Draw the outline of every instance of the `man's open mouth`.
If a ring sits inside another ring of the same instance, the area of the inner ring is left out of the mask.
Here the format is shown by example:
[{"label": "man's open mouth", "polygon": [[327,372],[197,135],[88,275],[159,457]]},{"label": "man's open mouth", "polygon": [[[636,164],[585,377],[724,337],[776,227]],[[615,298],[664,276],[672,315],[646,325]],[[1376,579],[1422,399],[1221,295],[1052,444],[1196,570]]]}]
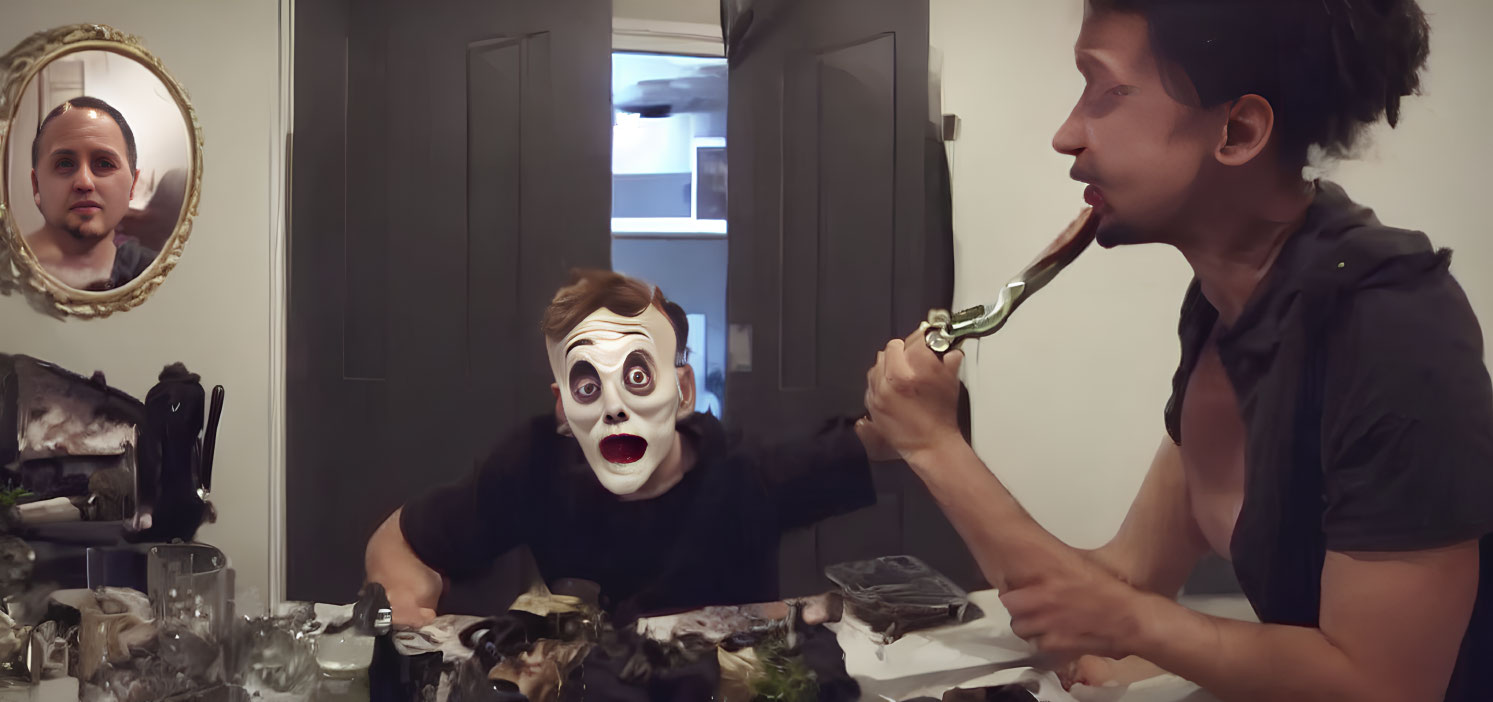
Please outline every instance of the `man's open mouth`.
[{"label": "man's open mouth", "polygon": [[599,447],[603,458],[610,463],[623,464],[629,464],[637,461],[642,458],[647,448],[647,441],[640,436],[625,434],[620,434],[607,437],[600,442]]}]

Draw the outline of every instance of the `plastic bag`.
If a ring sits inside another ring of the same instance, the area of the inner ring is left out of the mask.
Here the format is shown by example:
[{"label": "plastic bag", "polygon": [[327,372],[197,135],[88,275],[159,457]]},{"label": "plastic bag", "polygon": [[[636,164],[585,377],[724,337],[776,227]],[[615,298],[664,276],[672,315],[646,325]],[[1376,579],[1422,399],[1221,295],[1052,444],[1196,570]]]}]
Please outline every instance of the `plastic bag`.
[{"label": "plastic bag", "polygon": [[851,614],[867,624],[874,633],[881,634],[888,643],[909,632],[968,620],[971,609],[967,592],[920,560],[912,556],[898,555],[832,565],[826,569],[826,576],[842,589]]}]

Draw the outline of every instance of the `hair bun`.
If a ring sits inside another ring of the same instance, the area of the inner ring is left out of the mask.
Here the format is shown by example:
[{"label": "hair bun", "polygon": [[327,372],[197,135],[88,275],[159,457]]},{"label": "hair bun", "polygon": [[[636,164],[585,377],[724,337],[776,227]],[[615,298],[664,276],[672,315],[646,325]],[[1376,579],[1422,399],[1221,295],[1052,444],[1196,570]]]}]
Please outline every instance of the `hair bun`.
[{"label": "hair bun", "polygon": [[1382,114],[1392,127],[1399,122],[1401,99],[1420,91],[1420,71],[1429,57],[1429,25],[1423,12],[1415,0],[1321,0],[1326,10],[1343,98],[1353,107],[1354,116],[1362,123],[1374,123]]}]

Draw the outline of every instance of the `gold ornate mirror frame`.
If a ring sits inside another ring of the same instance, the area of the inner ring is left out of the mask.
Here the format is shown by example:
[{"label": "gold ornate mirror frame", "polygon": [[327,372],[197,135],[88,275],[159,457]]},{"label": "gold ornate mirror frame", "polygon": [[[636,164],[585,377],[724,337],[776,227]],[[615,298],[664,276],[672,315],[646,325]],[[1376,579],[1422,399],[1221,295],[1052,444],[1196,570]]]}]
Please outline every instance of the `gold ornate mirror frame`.
[{"label": "gold ornate mirror frame", "polygon": [[[138,38],[102,24],[81,24],[60,27],[34,34],[0,58],[0,156],[6,160],[0,164],[0,236],[0,295],[19,288],[39,307],[55,314],[97,319],[140,305],[157,289],[181,257],[197,211],[201,187],[203,138],[197,116],[183,88],[166,70],[160,61],[142,46]],[[190,173],[176,225],[159,255],[144,273],[123,286],[107,291],[83,291],[68,286],[44,269],[26,244],[10,210],[9,149],[16,148],[9,130],[15,122],[24,90],[45,66],[68,54],[92,50],[109,51],[137,61],[161,81],[180,110],[189,136]]]}]

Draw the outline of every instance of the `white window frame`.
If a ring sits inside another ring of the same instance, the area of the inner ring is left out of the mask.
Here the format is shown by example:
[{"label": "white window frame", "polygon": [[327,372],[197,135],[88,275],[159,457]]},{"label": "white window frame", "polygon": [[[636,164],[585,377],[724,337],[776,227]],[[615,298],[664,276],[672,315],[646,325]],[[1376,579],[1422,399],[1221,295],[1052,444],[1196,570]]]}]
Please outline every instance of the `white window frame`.
[{"label": "white window frame", "polygon": [[724,57],[724,46],[719,25],[613,17],[613,51],[671,54],[710,57]]},{"label": "white window frame", "polygon": [[[724,46],[719,25],[613,17],[613,51],[720,58],[724,58]],[[691,217],[661,218],[611,218],[611,226],[613,238],[701,237],[722,236],[727,234],[727,220],[699,220],[694,217],[697,202],[691,201]],[[716,137],[697,137],[692,141],[691,156],[692,192],[698,192],[698,161],[693,152],[702,146],[725,146],[725,139]]]}]

